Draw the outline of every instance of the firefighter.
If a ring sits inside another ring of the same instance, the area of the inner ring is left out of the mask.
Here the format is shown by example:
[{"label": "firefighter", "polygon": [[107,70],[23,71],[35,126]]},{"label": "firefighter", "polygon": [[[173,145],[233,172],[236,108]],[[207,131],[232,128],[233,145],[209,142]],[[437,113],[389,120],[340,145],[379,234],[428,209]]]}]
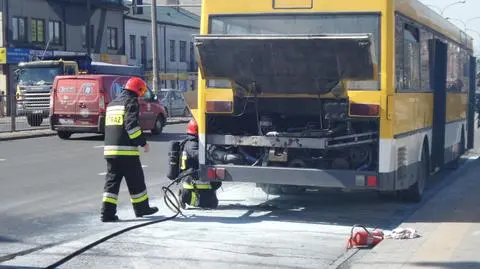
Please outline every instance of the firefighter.
[{"label": "firefighter", "polygon": [[182,207],[185,208],[187,204],[192,207],[207,208],[216,208],[218,205],[218,200],[216,192],[221,186],[221,182],[212,182],[210,183],[200,182],[198,176],[198,127],[196,122],[193,118],[187,125],[187,136],[186,140],[182,142],[183,146],[180,163],[181,161],[180,168],[181,171],[180,176],[194,172],[194,174],[183,179],[182,187],[179,192],[179,196],[181,201]]},{"label": "firefighter", "polygon": [[139,106],[137,98],[140,96],[144,96],[147,91],[146,83],[141,79],[136,77],[132,77],[127,81],[122,92],[108,105],[106,114],[105,125],[105,139],[104,154],[107,164],[107,173],[103,196],[103,200],[101,212],[101,220],[104,222],[113,222],[118,220],[116,213],[116,208],[118,201],[118,194],[122,178],[125,177],[134,211],[136,217],[141,217],[154,214],[158,211],[158,207],[149,207],[149,200],[145,183],[144,175],[140,160],[139,146],[144,148],[144,152],[149,152],[149,145],[139,125]]}]

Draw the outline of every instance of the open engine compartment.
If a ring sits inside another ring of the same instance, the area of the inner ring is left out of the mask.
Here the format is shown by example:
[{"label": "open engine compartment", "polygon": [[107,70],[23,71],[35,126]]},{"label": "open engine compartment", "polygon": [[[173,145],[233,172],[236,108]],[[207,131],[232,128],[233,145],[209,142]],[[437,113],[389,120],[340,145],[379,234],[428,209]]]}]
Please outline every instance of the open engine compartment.
[{"label": "open engine compartment", "polygon": [[242,98],[236,100],[235,111],[234,115],[207,115],[207,160],[212,164],[225,164],[306,168],[348,170],[374,171],[378,169],[378,138],[379,122],[377,118],[349,118],[348,113],[348,99],[290,98]]}]

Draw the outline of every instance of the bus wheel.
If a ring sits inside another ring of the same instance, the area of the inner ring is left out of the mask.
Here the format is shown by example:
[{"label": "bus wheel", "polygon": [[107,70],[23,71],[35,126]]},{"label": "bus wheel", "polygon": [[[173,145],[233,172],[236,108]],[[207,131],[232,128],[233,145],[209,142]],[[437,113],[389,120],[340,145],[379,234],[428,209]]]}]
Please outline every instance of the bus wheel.
[{"label": "bus wheel", "polygon": [[427,158],[428,154],[424,146],[423,150],[420,164],[418,165],[417,176],[417,182],[408,189],[409,190],[402,191],[401,195],[404,200],[408,202],[412,202],[417,203],[421,201],[429,173],[428,170],[428,163]]}]

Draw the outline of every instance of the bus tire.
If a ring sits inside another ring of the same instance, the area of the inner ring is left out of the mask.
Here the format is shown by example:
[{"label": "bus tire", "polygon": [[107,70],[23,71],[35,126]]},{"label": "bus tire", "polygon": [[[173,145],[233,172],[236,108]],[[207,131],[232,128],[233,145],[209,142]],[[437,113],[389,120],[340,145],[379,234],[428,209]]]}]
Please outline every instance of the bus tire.
[{"label": "bus tire", "polygon": [[408,202],[412,202],[416,203],[421,202],[422,198],[425,188],[429,173],[428,170],[428,152],[424,144],[422,153],[421,160],[417,168],[417,180],[408,190],[402,191],[401,195],[403,199]]},{"label": "bus tire", "polygon": [[43,123],[43,119],[41,115],[28,115],[27,117],[27,121],[29,125],[33,127],[37,127],[41,125]]}]

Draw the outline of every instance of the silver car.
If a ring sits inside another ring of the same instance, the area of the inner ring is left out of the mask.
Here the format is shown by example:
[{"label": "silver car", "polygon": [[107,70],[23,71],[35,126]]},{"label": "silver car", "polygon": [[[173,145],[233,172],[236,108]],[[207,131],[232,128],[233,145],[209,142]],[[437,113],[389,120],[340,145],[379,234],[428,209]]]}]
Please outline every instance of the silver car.
[{"label": "silver car", "polygon": [[186,104],[182,91],[175,89],[161,89],[157,94],[158,98],[165,107],[167,111],[169,117],[186,117],[190,116],[189,110]]}]

